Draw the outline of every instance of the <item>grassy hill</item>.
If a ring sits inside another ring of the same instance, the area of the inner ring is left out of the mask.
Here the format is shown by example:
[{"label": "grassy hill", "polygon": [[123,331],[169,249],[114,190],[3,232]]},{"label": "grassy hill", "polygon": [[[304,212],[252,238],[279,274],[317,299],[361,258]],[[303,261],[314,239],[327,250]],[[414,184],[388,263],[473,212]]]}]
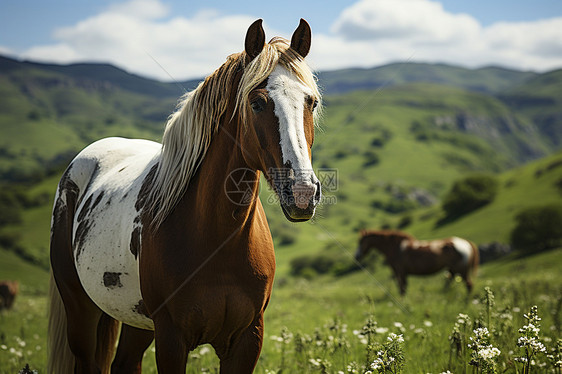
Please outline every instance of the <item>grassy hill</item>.
[{"label": "grassy hill", "polygon": [[[48,169],[69,161],[78,150],[97,139],[115,134],[130,137],[159,139],[167,117],[174,109],[178,97],[184,93],[182,82],[178,85],[158,82],[132,75],[109,65],[93,64],[80,64],[64,66],[20,62],[0,57],[0,127],[2,135],[0,139],[0,181],[20,181],[37,179]],[[195,81],[183,82],[184,89],[193,89]]]},{"label": "grassy hill", "polygon": [[[406,220],[412,221],[411,230],[418,235],[429,237],[451,233],[466,234],[478,241],[493,240],[490,236],[461,221],[439,228],[433,227],[440,214],[439,202],[454,181],[469,173],[478,172],[499,173],[550,153],[559,146],[555,139],[547,137],[534,121],[537,115],[529,101],[521,111],[513,109],[519,105],[509,99],[530,92],[559,103],[558,73],[536,74],[493,68],[470,70],[444,65],[396,64],[375,69],[353,70],[320,74],[320,84],[327,88],[325,120],[313,148],[313,165],[327,173],[337,173],[337,190],[324,194],[330,198],[320,209],[316,224],[295,226],[285,221],[277,205],[267,203],[269,192],[263,186],[262,195],[276,242],[287,254],[301,250],[317,252],[334,245],[334,237],[352,246],[358,228],[395,226]],[[46,268],[51,202],[60,172],[76,152],[91,141],[107,136],[118,136],[160,139],[166,116],[173,110],[179,91],[175,85],[160,83],[129,74],[110,65],[82,64],[65,66],[37,64],[0,58],[0,164],[0,180],[23,193],[17,206],[23,210],[19,219],[0,228],[0,242],[30,260]],[[376,89],[360,90],[369,79],[387,80]],[[338,94],[337,82],[347,82],[351,91]],[[510,227],[507,223],[495,239],[505,241]],[[501,211],[510,215],[505,221],[513,223],[513,212]],[[503,97],[490,93],[498,91],[507,92]],[[483,81],[488,84],[486,89],[479,87]]]},{"label": "grassy hill", "polygon": [[443,213],[438,209],[433,208],[417,213],[409,230],[429,238],[454,234],[469,238],[479,243],[497,241],[505,243],[509,243],[509,235],[516,223],[515,217],[519,212],[531,207],[558,204],[562,203],[562,151],[556,154],[503,173],[498,177],[499,183],[499,191],[496,199],[491,203],[451,223],[441,226],[437,224]]},{"label": "grassy hill", "polygon": [[125,91],[133,92],[138,94],[164,98],[178,96],[178,90],[183,91],[188,91],[196,87],[200,80],[192,80],[173,83],[165,83],[156,81],[132,74],[125,71],[112,65],[95,63],[83,63],[64,65],[37,63],[30,61],[18,61],[6,57],[0,56],[0,71],[4,72],[24,74],[33,74],[39,71],[54,73],[53,76],[63,76],[72,79],[85,85],[108,85],[120,88]]},{"label": "grassy hill", "polygon": [[[0,181],[15,181],[36,180],[48,169],[59,166],[87,144],[102,137],[113,135],[159,139],[166,119],[181,94],[195,87],[197,80],[177,83],[163,83],[130,74],[111,65],[91,64],[54,65],[15,60],[0,56],[0,126],[2,133],[0,140]],[[348,109],[361,112],[367,107],[374,105],[388,105],[408,110],[416,106],[425,106],[426,112],[425,118],[416,119],[425,127],[437,127],[475,134],[492,143],[492,148],[498,150],[515,164],[539,157],[560,146],[560,136],[557,129],[560,113],[556,104],[560,96],[558,88],[559,76],[556,72],[544,74],[515,71],[494,67],[471,70],[453,66],[405,63],[389,65],[372,69],[352,69],[319,73],[320,83],[331,102],[349,101]],[[454,102],[442,103],[452,90],[459,101],[468,99],[469,93],[483,103],[475,105]],[[399,87],[403,89],[394,92],[395,96],[404,94],[404,99],[392,98],[391,104],[385,99],[392,90]],[[340,122],[353,125],[350,112]],[[537,100],[521,99],[534,94],[541,96],[537,106]],[[550,107],[546,114],[540,108],[546,101]],[[438,119],[432,112],[442,114]],[[332,111],[330,117],[339,115]],[[497,148],[499,143],[507,143]]]},{"label": "grassy hill", "polygon": [[562,138],[562,70],[556,70],[532,78],[505,91],[500,98],[511,107],[517,108],[518,112],[526,116],[535,123],[541,133],[545,134],[545,140],[551,144],[561,144]]},{"label": "grassy hill", "polygon": [[473,91],[488,93],[497,93],[510,88],[538,75],[537,73],[511,70],[499,67],[486,67],[478,69],[470,69],[442,64],[404,63],[395,63],[379,67],[360,69],[360,68],[323,72],[319,73],[319,79],[325,91],[329,94],[339,94],[359,90],[367,90],[401,84],[421,82],[439,84],[467,89]]}]

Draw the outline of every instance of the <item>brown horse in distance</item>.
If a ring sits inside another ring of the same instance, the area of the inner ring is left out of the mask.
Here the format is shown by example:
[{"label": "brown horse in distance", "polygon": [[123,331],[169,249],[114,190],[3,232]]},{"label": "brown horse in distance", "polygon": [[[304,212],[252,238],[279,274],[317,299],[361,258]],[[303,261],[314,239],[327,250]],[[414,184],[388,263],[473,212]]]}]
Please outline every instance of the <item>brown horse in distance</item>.
[{"label": "brown horse in distance", "polygon": [[362,231],[359,246],[355,256],[358,261],[365,256],[371,248],[375,248],[384,255],[385,261],[392,269],[397,280],[401,295],[405,294],[407,283],[407,275],[427,275],[432,274],[446,268],[449,272],[449,279],[452,280],[456,274],[460,275],[464,281],[469,292],[472,290],[473,283],[471,278],[476,272],[479,262],[479,253],[477,247],[470,241],[456,237],[427,241],[418,240],[405,232],[387,230],[380,231]]},{"label": "brown horse in distance", "polygon": [[5,281],[0,281],[0,310],[5,309],[11,309],[13,305],[15,298],[19,291],[19,281],[14,281],[7,280]]}]

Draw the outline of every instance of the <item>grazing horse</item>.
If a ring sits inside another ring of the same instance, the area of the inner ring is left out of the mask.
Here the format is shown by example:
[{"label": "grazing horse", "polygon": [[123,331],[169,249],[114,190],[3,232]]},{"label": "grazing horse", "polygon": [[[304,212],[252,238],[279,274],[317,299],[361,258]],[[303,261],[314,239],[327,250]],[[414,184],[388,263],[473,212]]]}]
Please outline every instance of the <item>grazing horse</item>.
[{"label": "grazing horse", "polygon": [[[271,295],[275,264],[273,241],[259,196],[259,177],[263,174],[278,196],[282,210],[289,221],[302,222],[312,218],[321,197],[320,184],[312,169],[311,150],[320,97],[315,78],[304,60],[310,50],[311,34],[309,25],[302,19],[290,42],[278,36],[266,44],[262,21],[258,19],[247,30],[244,51],[228,57],[226,62],[181,100],[177,110],[168,120],[161,144],[144,140],[109,138],[93,143],[78,154],[60,180],[54,206],[51,235],[51,260],[53,281],[50,293],[49,354],[48,373],[141,373],[142,354],[155,338],[158,373],[185,373],[189,352],[202,344],[211,344],[220,358],[220,373],[253,373],[262,347],[264,326],[263,316]],[[113,351],[120,322],[121,332],[113,361]]]},{"label": "grazing horse", "polygon": [[5,309],[11,309],[13,305],[15,298],[19,291],[19,281],[12,281],[8,280],[6,281],[0,281],[0,310]]},{"label": "grazing horse", "polygon": [[449,271],[449,280],[453,279],[455,274],[459,274],[466,284],[468,291],[472,290],[472,283],[471,276],[475,275],[479,262],[479,255],[477,247],[469,241],[458,237],[453,237],[445,239],[426,241],[419,240],[403,232],[387,230],[381,231],[363,231],[355,257],[359,261],[369,250],[374,247],[385,256],[385,263],[391,267],[397,280],[401,295],[405,294],[407,283],[406,275],[426,275],[433,274],[445,268]]}]

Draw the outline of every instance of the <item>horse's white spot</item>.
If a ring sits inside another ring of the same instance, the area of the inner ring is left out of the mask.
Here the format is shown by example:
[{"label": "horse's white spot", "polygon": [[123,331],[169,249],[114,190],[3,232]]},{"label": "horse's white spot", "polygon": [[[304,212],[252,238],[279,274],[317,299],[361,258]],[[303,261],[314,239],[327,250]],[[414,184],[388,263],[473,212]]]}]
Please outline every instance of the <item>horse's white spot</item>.
[{"label": "horse's white spot", "polygon": [[[71,177],[80,189],[81,198],[85,196],[92,196],[90,208],[82,218],[91,223],[86,240],[81,243],[81,254],[76,259],[75,263],[82,285],[92,300],[105,312],[116,319],[133,326],[146,329],[153,329],[152,320],[142,313],[138,313],[138,306],[141,296],[138,263],[138,255],[140,251],[140,232],[142,226],[138,217],[139,213],[135,207],[142,183],[155,161],[162,145],[153,142],[115,138],[109,138],[97,142],[84,149],[73,162]],[[73,235],[76,236],[78,214],[83,206],[78,206]],[[119,203],[106,203],[112,200]],[[85,200],[80,205],[86,204]]]},{"label": "horse's white spot", "polygon": [[451,240],[453,244],[457,251],[461,254],[463,258],[463,262],[468,265],[471,255],[472,257],[472,245],[466,240],[461,238],[455,237],[454,236]]}]

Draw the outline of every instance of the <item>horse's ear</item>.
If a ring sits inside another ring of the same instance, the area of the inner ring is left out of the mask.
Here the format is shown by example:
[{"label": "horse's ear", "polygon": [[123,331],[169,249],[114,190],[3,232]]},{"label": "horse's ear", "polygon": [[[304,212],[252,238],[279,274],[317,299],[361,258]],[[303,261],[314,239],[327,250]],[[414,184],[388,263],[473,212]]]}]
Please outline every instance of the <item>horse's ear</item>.
[{"label": "horse's ear", "polygon": [[310,50],[311,42],[311,30],[309,24],[305,20],[301,18],[299,25],[295,31],[292,36],[291,41],[290,47],[295,51],[303,58],[307,56]]},{"label": "horse's ear", "polygon": [[245,42],[245,52],[249,57],[251,62],[263,49],[265,44],[265,34],[264,30],[262,26],[262,19],[258,19],[249,27],[246,35]]}]

